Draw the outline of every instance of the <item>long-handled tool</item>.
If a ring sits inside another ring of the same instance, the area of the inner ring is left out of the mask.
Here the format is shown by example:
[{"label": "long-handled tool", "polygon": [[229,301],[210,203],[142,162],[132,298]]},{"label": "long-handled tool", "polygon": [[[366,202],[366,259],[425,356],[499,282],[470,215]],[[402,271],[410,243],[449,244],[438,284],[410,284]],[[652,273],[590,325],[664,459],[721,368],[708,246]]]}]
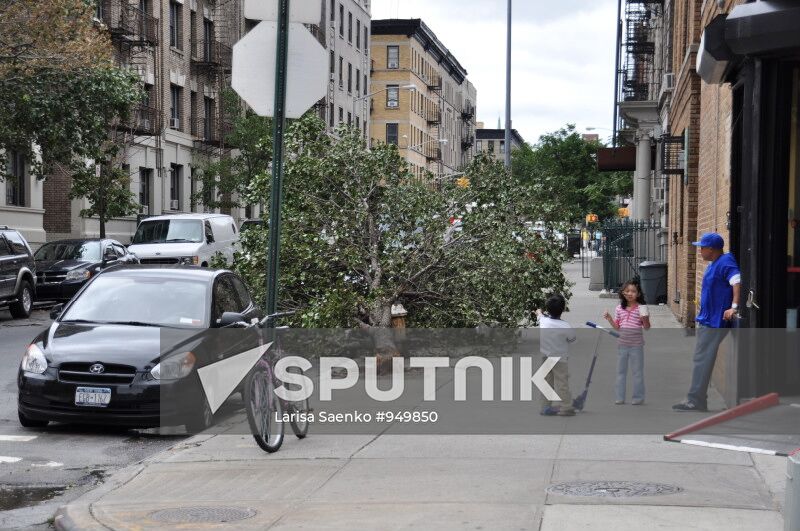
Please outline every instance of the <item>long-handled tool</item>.
[{"label": "long-handled tool", "polygon": [[598,352],[603,332],[607,333],[614,337],[619,338],[619,334],[615,331],[598,325],[592,322],[586,322],[586,325],[599,330],[601,332],[598,336],[597,341],[595,345],[594,352],[589,372],[586,381],[585,388],[581,394],[573,400],[572,406],[577,411],[582,411],[585,404],[593,372],[598,356]]}]

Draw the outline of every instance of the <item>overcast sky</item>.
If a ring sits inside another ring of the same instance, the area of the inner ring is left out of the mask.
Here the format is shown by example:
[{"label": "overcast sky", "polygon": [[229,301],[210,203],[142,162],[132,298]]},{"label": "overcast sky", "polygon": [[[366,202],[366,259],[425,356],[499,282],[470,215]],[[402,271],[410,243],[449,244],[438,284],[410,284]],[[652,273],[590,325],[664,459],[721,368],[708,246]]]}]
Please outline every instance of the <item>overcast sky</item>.
[{"label": "overcast sky", "polygon": [[[616,0],[515,0],[513,4],[512,53],[512,124],[527,141],[534,144],[541,134],[556,130],[568,123],[575,123],[581,132],[591,126],[611,129],[612,124],[616,25]],[[464,67],[477,90],[477,119],[490,128],[497,127],[498,118],[505,119],[505,80],[506,0],[372,0],[372,19],[397,18],[421,18]],[[596,130],[604,138],[611,136],[610,130]]]}]

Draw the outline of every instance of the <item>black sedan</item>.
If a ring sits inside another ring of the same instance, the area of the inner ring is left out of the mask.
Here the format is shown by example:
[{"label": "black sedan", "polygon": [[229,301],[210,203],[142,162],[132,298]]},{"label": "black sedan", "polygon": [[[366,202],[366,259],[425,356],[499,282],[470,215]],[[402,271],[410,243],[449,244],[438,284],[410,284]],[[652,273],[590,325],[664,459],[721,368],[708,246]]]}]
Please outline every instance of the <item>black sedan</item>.
[{"label": "black sedan", "polygon": [[37,286],[37,298],[40,300],[64,302],[70,300],[87,281],[109,265],[123,263],[139,263],[137,257],[127,251],[125,247],[117,241],[110,239],[69,239],[46,243],[35,252],[34,259],[36,264]]},{"label": "black sedan", "polygon": [[146,427],[184,424],[189,431],[200,431],[212,424],[214,412],[201,382],[198,369],[258,347],[260,339],[254,329],[222,329],[231,324],[249,322],[260,316],[243,282],[234,273],[190,266],[154,266],[132,265],[111,268],[93,277],[63,309],[58,305],[53,311],[54,323],[34,339],[24,355],[18,374],[18,409],[20,423],[26,427],[41,427],[52,421]]}]

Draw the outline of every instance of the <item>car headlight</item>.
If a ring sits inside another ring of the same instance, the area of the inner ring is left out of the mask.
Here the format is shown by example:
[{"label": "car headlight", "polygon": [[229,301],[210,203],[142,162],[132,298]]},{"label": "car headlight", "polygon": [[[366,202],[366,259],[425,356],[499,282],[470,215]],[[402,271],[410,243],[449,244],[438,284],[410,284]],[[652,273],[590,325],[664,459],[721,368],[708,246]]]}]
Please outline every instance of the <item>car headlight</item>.
[{"label": "car headlight", "polygon": [[23,371],[38,374],[43,374],[47,368],[48,363],[44,354],[39,347],[32,343],[27,349],[22,359],[21,366]]},{"label": "car headlight", "polygon": [[196,356],[191,352],[187,352],[174,356],[172,356],[156,365],[149,373],[155,380],[166,380],[183,378],[190,374],[196,362]]},{"label": "car headlight", "polygon": [[199,256],[191,256],[187,257],[184,257],[180,258],[180,264],[187,265],[198,265],[199,263]]},{"label": "car headlight", "polygon": [[77,280],[83,280],[87,279],[91,277],[91,272],[86,269],[80,269],[74,270],[68,272],[66,276],[66,280],[70,281]]}]

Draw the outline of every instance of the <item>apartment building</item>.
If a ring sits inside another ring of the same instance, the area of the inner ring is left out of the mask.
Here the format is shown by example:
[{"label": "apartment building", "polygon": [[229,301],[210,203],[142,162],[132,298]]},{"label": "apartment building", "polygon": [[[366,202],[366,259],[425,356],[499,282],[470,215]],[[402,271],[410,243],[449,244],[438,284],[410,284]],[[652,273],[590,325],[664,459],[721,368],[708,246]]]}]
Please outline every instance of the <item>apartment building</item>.
[{"label": "apartment building", "polygon": [[46,241],[46,234],[44,228],[43,182],[30,173],[30,164],[21,153],[12,152],[8,155],[9,173],[14,177],[0,181],[0,227],[4,225],[18,229],[35,249]]},{"label": "apartment building", "polygon": [[[494,159],[501,162],[505,160],[506,145],[505,144],[505,129],[490,129],[484,128],[482,123],[478,123],[476,131],[476,153],[485,153]],[[521,147],[525,142],[516,129],[511,129],[511,150]]]},{"label": "apartment building", "polygon": [[318,115],[325,121],[327,129],[331,133],[341,124],[352,125],[363,131],[365,140],[369,138],[370,50],[369,46],[371,17],[369,0],[322,0],[322,19],[319,26],[312,26],[311,30],[327,50],[329,54],[329,70],[330,78],[326,97],[317,104]]},{"label": "apartment building", "polygon": [[[140,215],[193,212],[206,210],[194,197],[199,191],[195,173],[207,160],[225,156],[231,148],[225,145],[225,133],[230,127],[221,99],[221,91],[230,85],[232,46],[241,36],[244,23],[241,0],[99,0],[96,18],[110,32],[117,64],[138,73],[146,95],[144,101],[134,108],[128,121],[112,125],[111,138],[120,148],[117,164],[129,173],[131,190],[140,204]],[[44,185],[44,226],[49,240],[73,236],[98,236],[99,224],[97,219],[80,217],[80,211],[89,205],[83,200],[67,200],[71,180],[69,174],[57,173],[48,177]],[[106,226],[107,236],[127,241],[135,230],[138,215],[109,221]],[[242,209],[234,216],[242,218],[248,214]]]},{"label": "apartment building", "polygon": [[475,151],[476,88],[467,78],[467,71],[421,19],[388,19],[372,21],[371,54],[371,80],[373,97],[370,103],[371,140],[396,144],[417,178],[424,178],[429,172],[435,175],[446,175],[458,172],[473,159]]}]

